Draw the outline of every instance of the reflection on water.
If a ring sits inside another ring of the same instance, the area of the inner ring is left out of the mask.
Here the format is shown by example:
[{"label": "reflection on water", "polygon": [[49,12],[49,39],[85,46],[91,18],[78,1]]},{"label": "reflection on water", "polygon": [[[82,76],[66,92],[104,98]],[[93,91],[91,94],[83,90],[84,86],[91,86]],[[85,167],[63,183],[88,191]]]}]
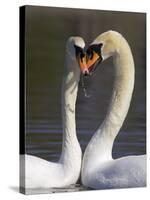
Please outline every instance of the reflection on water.
[{"label": "reflection on water", "polygon": [[[135,86],[132,100],[129,112],[122,128],[114,143],[113,152],[113,158],[129,155],[138,155],[146,153],[146,139],[145,98],[146,94],[145,87],[145,15],[134,13],[123,13],[98,11],[74,10],[71,11],[63,9],[54,9],[38,7],[28,7],[26,14],[26,45],[27,51],[26,64],[26,98],[27,102],[26,109],[26,153],[34,155],[52,161],[58,161],[61,151],[62,138],[61,105],[61,83],[63,74],[64,52],[66,39],[70,36],[75,35],[79,35],[83,37],[88,45],[98,34],[108,30],[113,29],[123,34],[130,44],[133,54],[135,62]],[[93,134],[105,117],[111,94],[114,76],[112,57],[98,67],[92,77],[86,79],[85,84],[88,93],[91,97],[86,99],[80,81],[76,108],[76,115],[77,133],[83,152]],[[68,191],[83,190],[82,186],[77,185]],[[62,188],[60,191],[64,191]]]}]

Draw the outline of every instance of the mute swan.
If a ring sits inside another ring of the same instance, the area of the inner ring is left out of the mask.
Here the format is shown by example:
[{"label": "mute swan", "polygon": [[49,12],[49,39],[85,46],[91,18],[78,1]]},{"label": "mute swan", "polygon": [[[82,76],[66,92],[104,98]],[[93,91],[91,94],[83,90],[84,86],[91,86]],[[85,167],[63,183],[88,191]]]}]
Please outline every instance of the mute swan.
[{"label": "mute swan", "polygon": [[133,90],[134,86],[134,63],[131,51],[129,46],[127,42],[122,35],[117,32],[113,31],[107,31],[97,37],[87,50],[87,54],[89,55],[89,59],[86,63],[90,73],[94,70],[97,64],[103,60],[107,59],[108,57],[113,56],[114,65],[115,73],[115,81],[112,95],[109,107],[107,112],[106,117],[102,124],[98,129],[93,136],[86,149],[83,158],[82,169],[81,176],[83,185],[94,189],[109,188],[139,187],[146,185],[146,155],[138,156],[128,156],[117,159],[112,159],[112,149],[115,137],[116,137],[124,121],[127,114],[129,108]]},{"label": "mute swan", "polygon": [[[75,113],[75,106],[78,88],[78,84],[80,77],[80,68],[82,68],[86,65],[85,54],[83,51],[85,44],[82,38],[78,37],[70,37],[67,42],[66,47],[65,63],[65,67],[62,88],[62,107],[63,129],[63,138],[62,151],[60,159],[57,163],[47,161],[38,157],[30,155],[21,155],[21,165],[25,164],[25,173],[23,173],[23,168],[21,168],[21,175],[25,177],[23,177],[21,177],[21,188],[29,189],[42,188],[53,188],[53,187],[57,188],[69,186],[71,184],[75,184],[79,177],[81,168],[81,158],[82,154],[80,146],[78,142],[76,134]],[[23,180],[25,179],[25,183]]]}]

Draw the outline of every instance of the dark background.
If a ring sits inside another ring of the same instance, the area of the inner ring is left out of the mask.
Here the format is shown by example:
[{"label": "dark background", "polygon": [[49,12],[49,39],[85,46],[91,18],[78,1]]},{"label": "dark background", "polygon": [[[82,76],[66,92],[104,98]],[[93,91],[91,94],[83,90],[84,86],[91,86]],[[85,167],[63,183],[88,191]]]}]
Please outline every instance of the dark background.
[{"label": "dark background", "polygon": [[[25,10],[25,52],[26,86],[25,97],[26,105],[25,109],[26,117],[25,127],[26,137],[26,153],[31,154],[53,161],[58,160],[61,151],[62,135],[61,106],[61,86],[64,64],[65,43],[69,36],[80,36],[84,38],[86,44],[88,45],[93,41],[95,37],[107,30],[114,30],[120,32],[127,40],[132,50],[135,63],[135,86],[132,100],[129,112],[123,126],[116,139],[113,150],[113,157],[116,158],[122,156],[136,154],[144,154],[146,151],[146,88],[146,36],[146,15],[142,13],[134,13],[90,10],[79,9],[57,8],[43,7],[27,6]],[[85,82],[88,94],[90,94],[90,98],[86,98],[80,83],[76,107],[76,112],[77,134],[83,151],[93,134],[105,117],[111,94],[114,75],[112,58],[110,58],[99,66],[96,72]]]}]

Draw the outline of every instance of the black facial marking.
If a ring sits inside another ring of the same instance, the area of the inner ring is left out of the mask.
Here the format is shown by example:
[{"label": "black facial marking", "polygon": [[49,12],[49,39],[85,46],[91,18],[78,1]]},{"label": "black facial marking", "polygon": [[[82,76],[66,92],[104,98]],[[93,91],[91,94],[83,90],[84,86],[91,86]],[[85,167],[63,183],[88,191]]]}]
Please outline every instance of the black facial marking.
[{"label": "black facial marking", "polygon": [[99,63],[102,61],[101,48],[103,45],[102,43],[98,44],[94,44],[88,47],[87,51],[86,52],[88,56],[88,59],[91,59],[92,61],[94,53],[93,52],[97,53],[99,55],[99,59],[91,66],[89,67],[89,71],[91,75],[96,69]]},{"label": "black facial marking", "polygon": [[103,45],[101,42],[100,44],[96,44],[90,45],[86,52],[88,52],[86,53],[92,57],[89,59],[92,59],[93,55],[91,55],[93,52],[94,50],[100,57],[101,55],[101,48]]},{"label": "black facial marking", "polygon": [[83,48],[80,47],[76,45],[74,45],[75,49],[76,57],[80,56],[82,63],[83,61],[83,59],[85,55],[85,53],[83,49]]}]

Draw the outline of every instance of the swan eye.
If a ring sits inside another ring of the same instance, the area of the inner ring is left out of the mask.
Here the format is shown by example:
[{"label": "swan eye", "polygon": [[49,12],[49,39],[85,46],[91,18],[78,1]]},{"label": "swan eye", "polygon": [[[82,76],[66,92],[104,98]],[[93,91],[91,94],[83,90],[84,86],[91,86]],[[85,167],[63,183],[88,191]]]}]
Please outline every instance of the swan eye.
[{"label": "swan eye", "polygon": [[93,51],[99,55],[101,56],[101,47],[104,45],[102,43],[98,44],[94,44],[89,47],[89,50],[86,51],[91,51],[89,52]]}]

